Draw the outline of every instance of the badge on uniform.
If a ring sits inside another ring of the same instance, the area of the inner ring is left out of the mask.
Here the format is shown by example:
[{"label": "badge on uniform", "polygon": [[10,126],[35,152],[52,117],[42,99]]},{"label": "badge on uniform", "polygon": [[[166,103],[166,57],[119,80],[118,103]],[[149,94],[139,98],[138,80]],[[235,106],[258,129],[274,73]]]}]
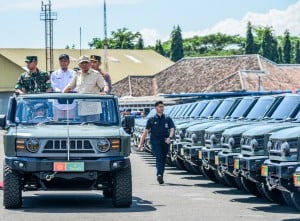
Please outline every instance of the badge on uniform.
[{"label": "badge on uniform", "polygon": [[168,128],[168,123],[165,123],[165,128]]}]

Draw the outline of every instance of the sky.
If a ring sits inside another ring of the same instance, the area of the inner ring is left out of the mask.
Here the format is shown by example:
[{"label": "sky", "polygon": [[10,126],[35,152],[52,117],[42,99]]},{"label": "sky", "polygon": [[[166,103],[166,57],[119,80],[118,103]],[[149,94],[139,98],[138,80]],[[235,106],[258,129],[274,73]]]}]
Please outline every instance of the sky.
[{"label": "sky", "polygon": [[[276,35],[282,35],[287,28],[292,35],[300,36],[300,0],[186,0],[182,1],[170,0],[106,0],[107,8],[107,29],[109,37],[111,32],[124,27],[128,28],[131,32],[141,32],[146,46],[155,44],[158,39],[165,41],[169,39],[173,27],[179,25],[181,28],[183,37],[191,37],[197,35],[203,35],[220,32],[227,34],[237,34],[245,36],[247,22],[250,21],[254,25],[265,26],[267,25],[272,26]],[[68,45],[79,49],[80,45],[80,27],[82,31],[81,44],[82,49],[89,49],[88,42],[91,42],[94,37],[100,38],[104,38],[103,17],[103,0],[51,0],[52,11],[57,13],[57,20],[54,21],[54,48],[64,48]],[[45,35],[44,22],[40,20],[41,4],[41,0],[15,0],[11,2],[4,0],[0,0],[0,25],[1,29],[0,38],[0,48],[45,48]],[[50,0],[44,0],[44,3],[48,4]]]}]

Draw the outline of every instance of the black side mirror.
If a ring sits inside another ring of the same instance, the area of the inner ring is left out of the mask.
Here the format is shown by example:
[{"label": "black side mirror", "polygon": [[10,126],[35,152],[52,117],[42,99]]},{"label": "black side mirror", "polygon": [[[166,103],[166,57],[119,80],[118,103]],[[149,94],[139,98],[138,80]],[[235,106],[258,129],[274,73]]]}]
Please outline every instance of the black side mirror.
[{"label": "black side mirror", "polygon": [[0,126],[3,130],[5,128],[6,124],[6,115],[0,115]]},{"label": "black side mirror", "polygon": [[128,128],[133,128],[135,125],[135,117],[133,116],[125,116],[124,122],[125,120],[124,127],[130,129]]}]

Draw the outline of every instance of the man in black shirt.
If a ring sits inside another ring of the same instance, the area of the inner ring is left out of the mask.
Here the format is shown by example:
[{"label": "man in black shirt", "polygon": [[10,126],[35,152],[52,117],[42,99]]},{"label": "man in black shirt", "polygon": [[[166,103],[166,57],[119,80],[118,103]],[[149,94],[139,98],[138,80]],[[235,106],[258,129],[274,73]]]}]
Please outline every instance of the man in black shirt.
[{"label": "man in black shirt", "polygon": [[164,110],[164,105],[162,101],[155,102],[156,115],[148,119],[145,129],[138,146],[138,150],[141,150],[145,139],[148,133],[150,132],[150,141],[153,152],[156,158],[157,181],[158,181],[160,185],[164,183],[163,176],[165,167],[165,163],[167,154],[171,139],[174,135],[175,126],[173,121],[170,117],[163,114]]}]

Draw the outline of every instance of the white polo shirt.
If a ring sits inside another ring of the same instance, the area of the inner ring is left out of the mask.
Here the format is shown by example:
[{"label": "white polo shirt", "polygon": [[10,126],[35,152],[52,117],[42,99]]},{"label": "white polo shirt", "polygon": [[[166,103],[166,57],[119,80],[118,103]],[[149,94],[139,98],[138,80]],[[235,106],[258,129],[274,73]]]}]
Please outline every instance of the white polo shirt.
[{"label": "white polo shirt", "polygon": [[[54,92],[63,92],[64,88],[68,85],[73,78],[75,76],[76,72],[70,69],[69,69],[65,71],[61,69],[57,69],[59,70],[52,72],[51,77],[51,85],[53,89]],[[56,102],[54,103],[55,107],[61,110],[67,110],[67,105],[63,104],[59,104]],[[75,106],[75,104],[69,106],[69,109],[73,109]]]}]

